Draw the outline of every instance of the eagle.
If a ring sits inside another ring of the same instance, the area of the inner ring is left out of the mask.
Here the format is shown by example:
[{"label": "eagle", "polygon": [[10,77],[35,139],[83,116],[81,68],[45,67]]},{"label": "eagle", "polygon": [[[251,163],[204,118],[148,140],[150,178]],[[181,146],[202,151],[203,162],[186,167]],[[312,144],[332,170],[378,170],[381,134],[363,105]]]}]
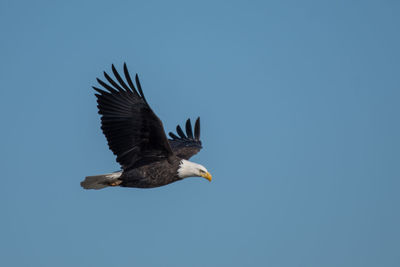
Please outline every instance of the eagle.
[{"label": "eagle", "polygon": [[116,157],[116,161],[121,165],[121,170],[116,172],[92,176],[87,176],[80,184],[85,189],[100,189],[108,187],[153,188],[162,186],[191,177],[202,177],[211,182],[212,177],[205,167],[188,160],[202,149],[202,143],[200,139],[200,116],[196,120],[193,128],[189,118],[185,123],[185,133],[180,126],[176,126],[176,133],[169,132],[170,139],[166,136],[162,122],[151,108],[145,97],[137,73],[134,85],[125,62],[123,68],[125,81],[121,76],[112,63],[112,69],[115,79],[111,78],[105,71],[104,76],[108,83],[96,78],[102,88],[93,87],[97,101],[98,112],[101,116],[101,128],[107,140],[109,148]]}]

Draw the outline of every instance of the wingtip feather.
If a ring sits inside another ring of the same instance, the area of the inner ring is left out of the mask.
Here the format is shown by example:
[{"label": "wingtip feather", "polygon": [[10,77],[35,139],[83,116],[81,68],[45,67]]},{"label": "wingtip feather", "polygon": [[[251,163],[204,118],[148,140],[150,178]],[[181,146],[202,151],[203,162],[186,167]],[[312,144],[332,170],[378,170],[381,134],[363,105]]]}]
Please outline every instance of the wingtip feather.
[{"label": "wingtip feather", "polygon": [[186,125],[186,134],[189,139],[193,139],[193,135],[191,123],[190,119],[191,118],[187,119],[186,123],[185,127]]},{"label": "wingtip feather", "polygon": [[128,70],[127,65],[128,64],[124,63],[124,74],[130,88],[137,96],[138,94],[134,85],[131,78]]},{"label": "wingtip feather", "polygon": [[200,140],[200,117],[198,117],[195,123],[194,132],[195,130],[195,140]]},{"label": "wingtip feather", "polygon": [[169,132],[169,136],[173,139],[179,139],[179,137],[173,133],[171,132]]},{"label": "wingtip feather", "polygon": [[136,86],[138,89],[139,93],[145,102],[147,103],[147,101],[146,100],[143,92],[142,89],[139,78],[138,74],[136,72],[135,78]]},{"label": "wingtip feather", "polygon": [[176,130],[178,134],[182,139],[186,139],[187,138],[180,126],[181,125],[177,125]]}]

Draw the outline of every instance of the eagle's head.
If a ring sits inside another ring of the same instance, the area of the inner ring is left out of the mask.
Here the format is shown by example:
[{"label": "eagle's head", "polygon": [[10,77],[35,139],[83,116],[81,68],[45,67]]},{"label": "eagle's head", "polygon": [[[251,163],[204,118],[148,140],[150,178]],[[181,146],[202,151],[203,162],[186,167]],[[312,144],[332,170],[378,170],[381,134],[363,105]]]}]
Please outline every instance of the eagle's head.
[{"label": "eagle's head", "polygon": [[177,173],[178,171],[178,177],[184,179],[182,178],[193,177],[201,177],[205,178],[209,181],[211,182],[212,178],[211,174],[209,173],[205,167],[199,164],[183,159],[180,162],[180,163]]}]

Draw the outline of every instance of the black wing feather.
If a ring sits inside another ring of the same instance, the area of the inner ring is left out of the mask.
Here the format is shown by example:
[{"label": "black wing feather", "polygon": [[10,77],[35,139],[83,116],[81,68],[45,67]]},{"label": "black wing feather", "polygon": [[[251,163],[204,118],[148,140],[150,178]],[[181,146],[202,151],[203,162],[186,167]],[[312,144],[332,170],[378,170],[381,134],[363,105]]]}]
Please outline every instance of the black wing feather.
[{"label": "black wing feather", "polygon": [[173,133],[171,132],[169,132],[169,136],[173,139],[179,139],[179,137]]},{"label": "black wing feather", "polygon": [[200,139],[200,118],[198,118],[195,123],[195,129],[194,127],[195,135],[195,140],[199,141]]},{"label": "black wing feather", "polygon": [[130,88],[133,93],[139,97],[141,96],[138,94],[134,85],[129,74],[126,63],[124,63],[124,74]]},{"label": "black wing feather", "polygon": [[186,122],[185,129],[186,127],[186,134],[189,139],[194,139],[192,129],[191,123],[189,118]]},{"label": "black wing feather", "polygon": [[116,156],[123,169],[131,168],[170,157],[173,153],[164,131],[162,123],[149,106],[144,97],[138,78],[135,78],[140,94],[136,91],[129,74],[126,64],[124,64],[124,72],[129,88],[112,65],[112,70],[118,83],[115,81],[105,72],[104,76],[111,85],[97,79],[99,83],[104,89],[93,87],[98,94],[96,94],[102,124],[101,128],[106,137],[110,148]]},{"label": "black wing feather", "polygon": [[177,125],[176,130],[181,139],[187,139],[187,138],[180,126],[181,125]]},{"label": "black wing feather", "polygon": [[147,102],[143,93],[139,79],[138,74],[136,74],[135,77],[136,84],[140,94],[144,101],[147,103]]},{"label": "black wing feather", "polygon": [[194,132],[194,138],[191,123],[189,118],[186,122],[186,131],[187,137],[179,125],[175,128],[179,137],[170,131],[169,135],[172,139],[168,140],[171,146],[174,153],[178,156],[185,159],[189,159],[200,151],[202,147],[202,144],[200,140],[200,118],[198,118],[195,123]]}]

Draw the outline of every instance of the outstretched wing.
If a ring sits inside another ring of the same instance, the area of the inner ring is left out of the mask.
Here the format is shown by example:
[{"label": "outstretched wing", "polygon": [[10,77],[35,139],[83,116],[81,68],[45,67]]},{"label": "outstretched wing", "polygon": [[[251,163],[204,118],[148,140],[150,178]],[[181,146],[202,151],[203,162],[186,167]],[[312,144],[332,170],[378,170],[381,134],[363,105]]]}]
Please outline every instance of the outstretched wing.
[{"label": "outstretched wing", "polygon": [[168,140],[171,147],[174,153],[178,156],[185,159],[189,159],[190,158],[201,150],[202,146],[200,139],[200,118],[198,118],[195,123],[194,132],[194,136],[193,133],[191,123],[189,118],[186,122],[186,136],[185,134],[179,125],[176,128],[178,136],[170,131],[169,135],[172,139]]},{"label": "outstretched wing", "polygon": [[124,64],[124,72],[127,85],[112,64],[112,71],[118,83],[114,80],[104,71],[104,76],[109,83],[108,84],[97,78],[97,80],[103,89],[92,87],[100,94],[95,94],[97,98],[98,108],[101,115],[101,128],[108,142],[109,147],[117,157],[117,162],[119,162],[123,169],[132,168],[145,164],[167,158],[173,154],[172,150],[165,134],[161,120],[157,117],[148,104],[144,96],[139,80],[138,75],[135,75],[136,89],[129,74],[126,64]]}]

